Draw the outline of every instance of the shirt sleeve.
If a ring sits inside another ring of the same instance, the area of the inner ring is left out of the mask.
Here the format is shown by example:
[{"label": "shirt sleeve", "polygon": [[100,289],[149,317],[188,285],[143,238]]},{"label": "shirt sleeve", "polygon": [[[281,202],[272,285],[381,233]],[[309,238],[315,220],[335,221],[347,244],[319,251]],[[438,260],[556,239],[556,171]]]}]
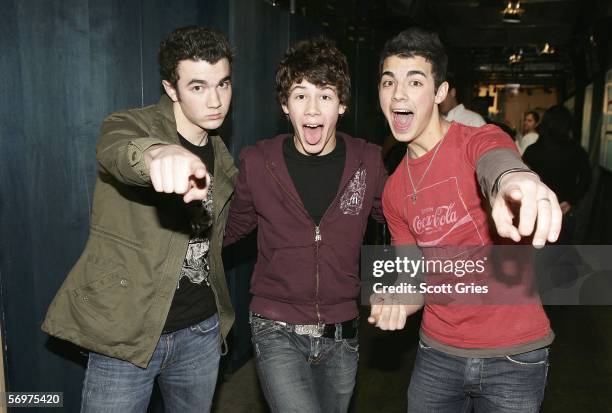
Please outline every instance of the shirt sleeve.
[{"label": "shirt sleeve", "polygon": [[258,220],[257,213],[254,204],[251,189],[249,182],[249,161],[256,150],[251,147],[243,148],[240,154],[240,167],[233,197],[230,205],[229,214],[225,229],[225,236],[223,244],[225,246],[232,244],[248,234],[257,226]]},{"label": "shirt sleeve", "polygon": [[375,191],[371,213],[372,218],[379,222],[384,223],[385,219],[383,214],[382,199],[382,195],[388,176],[386,169],[383,163],[382,156],[378,148],[375,156],[377,169],[375,187]]},{"label": "shirt sleeve", "polygon": [[391,177],[387,182],[383,193],[382,202],[384,215],[390,232],[392,245],[416,244],[416,241],[410,230],[408,223],[404,219],[400,211],[402,210],[401,203],[404,197],[400,188],[393,184]]},{"label": "shirt sleeve", "polygon": [[466,151],[467,161],[475,168],[480,158],[486,153],[491,150],[505,148],[510,149],[516,152],[517,150],[516,146],[511,137],[502,130],[497,125],[488,124],[472,130],[471,134],[466,137]]}]

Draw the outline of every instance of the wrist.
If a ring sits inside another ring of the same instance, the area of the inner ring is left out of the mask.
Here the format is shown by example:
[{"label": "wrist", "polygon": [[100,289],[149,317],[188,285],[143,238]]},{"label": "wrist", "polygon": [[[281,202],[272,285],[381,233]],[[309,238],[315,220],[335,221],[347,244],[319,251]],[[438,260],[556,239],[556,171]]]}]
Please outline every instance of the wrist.
[{"label": "wrist", "polygon": [[495,180],[492,187],[492,197],[496,196],[499,191],[502,181],[506,177],[514,173],[529,173],[535,175],[539,180],[539,176],[535,172],[528,168],[512,168],[502,172]]}]

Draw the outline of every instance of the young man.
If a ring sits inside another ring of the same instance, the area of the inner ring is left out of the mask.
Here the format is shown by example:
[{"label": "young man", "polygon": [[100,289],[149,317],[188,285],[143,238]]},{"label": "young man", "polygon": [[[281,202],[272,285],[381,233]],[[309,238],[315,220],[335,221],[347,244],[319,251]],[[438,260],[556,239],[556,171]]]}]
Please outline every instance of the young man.
[{"label": "young man", "polygon": [[444,115],[446,120],[450,122],[453,121],[470,126],[477,127],[487,124],[480,114],[466,108],[462,102],[461,93],[458,89],[454,79],[452,80],[447,78],[448,90],[446,97],[439,105],[440,112]]},{"label": "young man", "polygon": [[94,195],[90,236],[84,251],[51,304],[42,328],[50,334],[91,350],[82,393],[82,412],[145,412],[154,383],[157,377],[166,408],[170,412],[209,411],[216,382],[221,346],[234,318],[226,285],[221,256],[222,238],[237,170],[221,138],[208,133],[220,126],[228,112],[232,92],[230,79],[232,56],[228,41],[221,33],[205,28],[189,27],[175,30],[159,47],[159,61],[162,83],[166,93],[156,105],[114,113],[104,121],[97,149],[99,171]]},{"label": "young man", "polygon": [[[493,188],[493,204],[498,234],[517,241],[534,231],[534,216],[538,216],[533,243],[537,245],[555,241],[559,233],[561,213],[555,195],[527,170],[506,169],[509,154],[515,152],[512,140],[495,126],[488,125],[478,128],[448,122],[441,117],[438,106],[446,97],[448,84],[444,81],[447,57],[437,35],[417,28],[410,28],[388,41],[381,55],[379,93],[380,105],[397,140],[408,143],[408,151],[402,164],[388,180],[383,197],[384,212],[395,244],[417,244],[423,246],[457,246],[492,245],[494,240],[475,176],[476,168],[497,168],[491,159],[501,156],[506,157]],[[543,397],[548,361],[548,345],[553,341],[553,334],[541,305],[463,305],[451,306],[426,304],[424,312],[417,357],[408,392],[409,412],[446,412],[469,411],[473,405],[477,412],[506,411],[537,412]],[[403,328],[406,317],[418,309],[418,305],[378,304],[373,306],[370,321],[383,329]],[[437,219],[433,225],[416,227],[414,223],[443,208],[450,209],[443,220]],[[507,203],[521,202],[519,228],[512,226],[512,210]],[[484,193],[489,194],[492,188],[485,184]]]},{"label": "young man", "polygon": [[523,134],[517,138],[516,143],[518,149],[521,155],[523,155],[527,148],[531,145],[538,141],[539,135],[537,128],[539,126],[540,118],[539,113],[535,111],[527,111],[524,116],[523,125]]},{"label": "young man", "polygon": [[293,128],[293,132],[262,141],[241,151],[240,172],[227,226],[225,243],[229,244],[258,227],[258,256],[251,282],[251,323],[257,370],[264,393],[272,412],[345,412],[348,408],[354,385],[358,359],[358,344],[357,340],[360,248],[370,213],[382,221],[380,204],[383,186],[387,176],[378,147],[336,131],[337,118],[346,112],[350,97],[350,80],[346,57],[328,40],[317,39],[298,43],[288,50],[276,71],[276,84],[278,99]]}]

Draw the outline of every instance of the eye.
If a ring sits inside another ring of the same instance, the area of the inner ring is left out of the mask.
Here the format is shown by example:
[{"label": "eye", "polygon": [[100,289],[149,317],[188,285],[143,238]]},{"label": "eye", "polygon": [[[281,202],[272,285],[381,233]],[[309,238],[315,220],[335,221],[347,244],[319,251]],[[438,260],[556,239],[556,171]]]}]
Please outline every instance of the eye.
[{"label": "eye", "polygon": [[419,80],[410,80],[409,83],[410,86],[415,87],[419,87],[423,86],[423,83]]},{"label": "eye", "polygon": [[295,94],[295,99],[298,100],[303,100],[305,99],[305,95],[303,94],[297,94],[296,96]]},{"label": "eye", "polygon": [[197,92],[201,92],[203,89],[203,87],[198,85],[197,85],[193,87],[192,86],[192,91]]},{"label": "eye", "polygon": [[218,87],[224,89],[226,89],[230,87],[231,86],[231,82],[228,80],[222,81],[224,82],[219,83]]},{"label": "eye", "polygon": [[381,82],[381,86],[384,88],[392,86],[393,82],[390,80],[382,80]]},{"label": "eye", "polygon": [[329,95],[323,95],[322,94],[321,99],[325,101],[329,101],[333,99],[333,97]]}]

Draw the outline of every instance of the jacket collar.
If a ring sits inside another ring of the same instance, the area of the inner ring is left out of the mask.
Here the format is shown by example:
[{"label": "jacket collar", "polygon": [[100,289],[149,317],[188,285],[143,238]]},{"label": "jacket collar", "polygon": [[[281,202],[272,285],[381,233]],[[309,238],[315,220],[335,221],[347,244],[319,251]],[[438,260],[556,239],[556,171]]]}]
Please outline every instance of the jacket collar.
[{"label": "jacket collar", "polygon": [[222,140],[219,136],[209,136],[209,141],[213,146],[215,158],[215,176],[213,206],[213,213],[217,216],[232,195],[234,186],[234,180],[236,173],[233,159]]}]

